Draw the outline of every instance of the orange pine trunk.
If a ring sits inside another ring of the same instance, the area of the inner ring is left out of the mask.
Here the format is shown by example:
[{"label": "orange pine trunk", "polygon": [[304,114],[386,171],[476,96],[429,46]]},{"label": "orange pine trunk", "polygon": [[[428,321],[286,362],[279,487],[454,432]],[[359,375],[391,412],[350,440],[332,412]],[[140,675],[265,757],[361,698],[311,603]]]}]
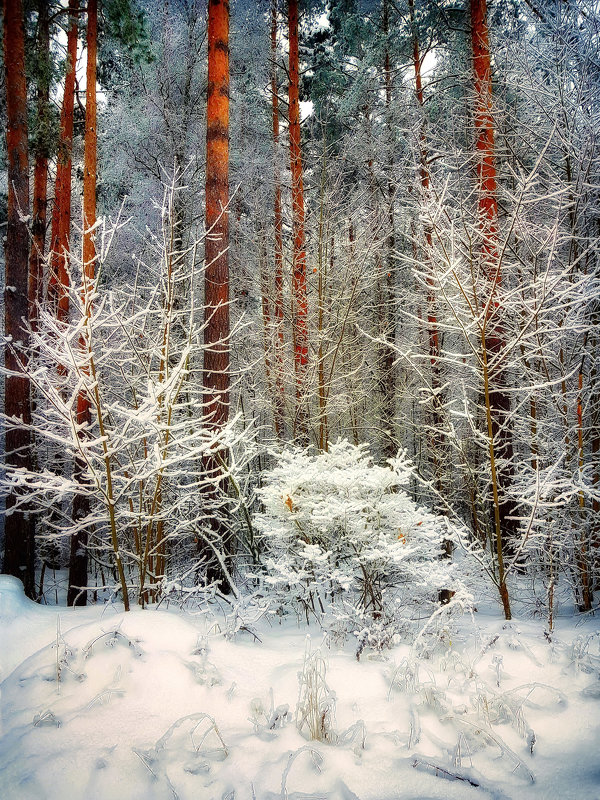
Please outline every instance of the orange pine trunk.
[{"label": "orange pine trunk", "polygon": [[[96,221],[97,125],[96,87],[97,67],[97,0],[87,0],[87,42],[86,97],[83,196],[82,298],[86,325],[89,324],[95,267],[96,253],[93,228]],[[83,528],[72,535],[69,574],[68,605],[86,605],[87,593],[79,589],[87,584],[87,547],[88,531]],[[80,391],[77,400],[77,422],[82,436],[91,425],[91,409],[90,400],[86,392]],[[78,523],[89,514],[89,498],[83,494],[75,495],[73,506],[73,520]],[[76,459],[74,474],[77,480],[83,480],[85,473],[85,465]],[[82,337],[79,344],[83,351],[87,346],[90,337]]]},{"label": "orange pine trunk", "polygon": [[[501,267],[498,246],[498,217],[497,188],[494,149],[494,123],[492,113],[492,94],[490,52],[486,0],[471,0],[472,43],[475,91],[476,97],[475,122],[477,161],[477,171],[479,187],[478,202],[478,223],[481,240],[480,254],[482,267],[488,280],[489,291],[485,335],[485,346],[490,360],[499,355],[505,346],[505,337],[501,320],[501,310],[497,297],[497,290],[501,283]],[[512,441],[504,423],[510,408],[510,400],[503,388],[504,378],[502,371],[496,368],[491,383],[490,396],[494,437],[504,458],[510,460],[512,456]],[[514,523],[505,519],[509,510],[504,503],[502,509],[503,522],[508,532],[514,532]]]},{"label": "orange pine trunk", "polygon": [[69,313],[69,297],[68,254],[70,245],[69,240],[71,217],[71,185],[75,87],[78,31],[76,20],[72,13],[77,9],[77,0],[69,0],[70,24],[67,41],[67,66],[61,112],[59,149],[57,161],[51,236],[50,240],[51,258],[48,292],[50,302],[55,306],[58,319],[67,322]]},{"label": "orange pine trunk", "polygon": [[[492,106],[491,64],[486,0],[470,0],[475,103],[475,125],[478,185],[478,224],[480,239],[480,263],[488,283],[486,315],[482,332],[482,347],[492,482],[494,496],[493,509],[495,524],[499,588],[506,618],[510,620],[511,610],[504,576],[503,549],[513,550],[517,531],[516,523],[510,519],[512,505],[507,499],[506,491],[510,483],[513,451],[511,435],[507,428],[507,418],[510,411],[510,399],[504,388],[505,376],[493,362],[502,352],[505,346],[500,307],[497,297],[497,290],[501,282],[501,266],[498,245],[498,213]],[[499,455],[509,464],[501,470],[497,462]]]},{"label": "orange pine trunk", "polygon": [[489,37],[486,0],[471,0],[471,15],[473,62],[476,101],[475,117],[477,160],[477,171],[479,183],[478,210],[478,219],[482,242],[482,260],[486,273],[494,288],[500,281],[497,241],[497,221],[498,215],[496,174],[494,152],[494,123],[492,113],[492,94]]},{"label": "orange pine trunk", "polygon": [[[229,417],[230,361],[229,267],[228,258],[229,230],[228,219],[229,187],[228,171],[229,163],[229,5],[227,0],[208,0],[208,83],[207,108],[205,218],[206,235],[205,246],[205,298],[204,367],[205,412],[209,428],[217,432],[226,425]],[[204,461],[205,470],[215,481],[206,491],[207,506],[216,505],[219,492],[226,494],[227,482],[222,473],[221,458],[209,454]],[[226,521],[215,512],[210,512],[209,523],[213,537],[225,556],[227,567],[231,565],[231,538]],[[212,549],[205,543],[199,540],[199,549],[207,562],[205,577],[207,583],[216,582],[224,592],[229,590],[226,575],[220,564],[215,564]]]},{"label": "orange pine trunk", "polygon": [[308,329],[307,320],[308,314],[305,235],[305,216],[301,150],[300,143],[299,87],[298,0],[289,0],[288,10],[289,62],[289,92],[288,99],[290,159],[292,186],[292,233],[293,237],[292,272],[292,285],[294,360],[296,380],[296,413],[294,423],[294,432],[303,442],[308,439],[308,429],[305,390],[305,380],[308,363]]},{"label": "orange pine trunk", "polygon": [[88,18],[87,33],[86,99],[84,161],[83,200],[83,255],[84,291],[88,288],[85,281],[93,281],[95,270],[95,236],[92,230],[96,222],[97,148],[97,114],[96,91],[97,63],[97,0],[88,0],[87,7]]},{"label": "orange pine trunk", "polygon": [[[6,98],[6,139],[8,170],[8,197],[5,254],[6,259],[4,301],[5,334],[10,342],[20,342],[26,349],[30,335],[22,322],[28,320],[28,270],[29,240],[27,226],[21,215],[26,216],[29,210],[28,141],[27,118],[27,90],[25,74],[24,21],[22,0],[4,0],[4,51]],[[6,499],[4,572],[21,578],[28,597],[34,597],[34,523],[23,510],[13,510],[18,496],[15,489]],[[6,369],[4,407],[5,415],[24,421],[25,426],[31,423],[29,380],[21,371],[18,358],[10,346],[5,346]],[[31,435],[25,427],[19,426],[7,428],[5,443],[6,452],[5,459],[8,465],[27,468],[31,466]]]},{"label": "orange pine trunk", "polygon": [[210,416],[209,424],[216,429],[228,421],[229,407],[229,334],[230,330],[228,245],[229,231],[227,207],[229,200],[228,166],[229,158],[229,6],[226,0],[209,0],[208,15],[208,77],[206,163],[206,204],[205,225],[207,232],[205,247],[205,328],[204,379],[207,412]]}]

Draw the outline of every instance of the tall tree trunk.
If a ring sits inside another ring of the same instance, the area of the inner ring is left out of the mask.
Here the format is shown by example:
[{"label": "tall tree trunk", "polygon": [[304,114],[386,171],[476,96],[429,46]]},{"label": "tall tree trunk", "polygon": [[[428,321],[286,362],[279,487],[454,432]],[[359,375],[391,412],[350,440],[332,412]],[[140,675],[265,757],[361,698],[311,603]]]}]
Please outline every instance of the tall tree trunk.
[{"label": "tall tree trunk", "polygon": [[[443,419],[442,411],[443,399],[441,388],[442,384],[440,373],[440,345],[435,303],[435,286],[433,277],[432,248],[433,243],[431,226],[424,222],[423,229],[425,244],[424,258],[427,288],[427,329],[431,370],[432,402],[432,432],[430,436],[430,457],[433,470],[435,487],[439,495],[443,489],[442,479]],[[430,185],[429,156],[426,138],[424,108],[424,98],[421,68],[421,58],[418,33],[415,21],[414,0],[409,0],[409,12],[412,31],[413,55],[413,63],[415,78],[415,94],[422,116],[419,134],[420,154],[419,176],[424,198],[428,197]],[[443,555],[449,558],[452,553],[452,542],[446,538],[443,543]],[[448,603],[452,595],[450,589],[441,589],[439,596],[442,603]]]},{"label": "tall tree trunk", "polygon": [[59,147],[58,151],[50,244],[51,255],[48,291],[49,299],[56,309],[58,319],[64,322],[68,321],[69,307],[69,289],[68,256],[70,245],[69,241],[71,217],[71,191],[74,108],[78,31],[76,18],[74,14],[78,7],[78,0],[69,0],[69,27],[67,39],[67,64],[61,113]]},{"label": "tall tree trunk", "polygon": [[294,422],[294,433],[300,442],[304,443],[308,442],[308,420],[306,390],[305,386],[308,361],[308,312],[305,239],[305,217],[302,163],[300,140],[298,15],[298,0],[289,0],[288,7],[289,69],[289,87],[288,100],[290,158],[292,184],[292,233],[293,237],[292,272],[292,286],[294,357],[296,384],[296,410]]},{"label": "tall tree trunk", "polygon": [[277,67],[277,16],[278,0],[271,0],[271,27],[270,34],[272,121],[274,168],[274,277],[275,288],[273,322],[274,329],[274,360],[275,382],[274,416],[275,430],[278,438],[282,438],[285,424],[285,402],[283,369],[284,363],[283,296],[283,249],[282,216],[281,181],[279,165],[279,121]]},{"label": "tall tree trunk", "polygon": [[32,326],[36,327],[37,307],[41,299],[47,212],[47,188],[49,145],[49,86],[50,54],[48,0],[38,0],[37,5],[38,16],[37,45],[37,90],[36,133],[34,147],[35,153],[32,231],[32,238],[29,265],[29,316]]},{"label": "tall tree trunk", "polygon": [[[87,49],[85,134],[84,147],[82,282],[82,298],[84,307],[85,325],[89,325],[95,270],[96,253],[94,228],[96,221],[97,145],[97,115],[96,92],[97,62],[97,0],[87,0]],[[87,584],[87,573],[88,561],[87,552],[88,530],[83,526],[72,535],[69,574],[68,605],[86,605],[88,594],[80,589]],[[77,421],[81,435],[85,436],[91,425],[91,410],[90,399],[85,391],[80,391],[77,400]],[[90,513],[89,498],[85,494],[77,494],[73,502],[73,521],[79,525]],[[75,476],[78,481],[84,481],[85,464],[76,457]],[[80,344],[83,351],[90,339],[89,332],[82,337]]]},{"label": "tall tree trunk", "polygon": [[[19,342],[25,350],[30,342],[27,327],[29,313],[28,302],[28,268],[29,242],[27,225],[24,219],[29,210],[28,142],[27,119],[27,90],[25,72],[23,0],[4,0],[4,52],[6,95],[6,138],[8,169],[8,190],[7,225],[5,249],[5,282],[4,297],[5,335],[10,342],[5,347],[5,415],[20,421],[24,424],[7,427],[5,447],[7,465],[27,468],[31,466],[31,434],[25,427],[31,423],[30,397],[30,384],[26,375],[22,374],[18,355],[12,347]],[[16,488],[6,499],[4,571],[21,579],[28,597],[34,597],[35,590],[34,569],[34,523],[25,510],[14,510],[18,497]]]},{"label": "tall tree trunk", "polygon": [[501,281],[501,266],[498,245],[498,213],[494,142],[494,123],[492,113],[492,93],[489,37],[486,0],[470,0],[472,45],[475,97],[475,123],[478,184],[478,223],[481,242],[480,253],[481,265],[489,286],[487,296],[486,313],[481,335],[484,388],[492,479],[493,507],[498,565],[499,588],[506,618],[510,618],[510,604],[505,580],[504,559],[505,545],[514,543],[516,524],[508,518],[512,510],[507,498],[511,467],[498,468],[498,456],[502,457],[510,466],[513,454],[512,438],[507,426],[510,409],[510,400],[504,386],[505,378],[501,369],[494,363],[505,348],[504,334],[501,318],[502,311],[496,295]]},{"label": "tall tree trunk", "polygon": [[[386,190],[388,229],[385,244],[386,255],[381,278],[383,308],[381,313],[383,324],[382,336],[394,342],[396,330],[396,314],[394,302],[396,269],[393,255],[395,246],[394,221],[394,202],[396,187],[393,178],[393,128],[391,120],[392,106],[392,77],[389,41],[389,0],[383,0],[382,17],[384,40],[385,121],[388,143],[386,157],[386,168],[388,175]],[[398,449],[394,435],[396,396],[395,363],[395,350],[387,345],[382,345],[380,357],[381,383],[383,399],[383,426],[385,433],[383,440],[383,454],[387,459],[396,456]]]},{"label": "tall tree trunk", "polygon": [[[431,460],[435,475],[435,484],[438,492],[442,491],[442,475],[441,452],[443,444],[443,417],[441,409],[443,402],[441,391],[442,381],[440,373],[440,341],[435,302],[435,285],[433,277],[432,248],[433,242],[431,226],[425,222],[423,228],[425,246],[424,255],[427,289],[427,331],[431,369],[432,401],[432,420],[433,432],[431,436]],[[424,109],[424,98],[421,67],[422,62],[414,11],[414,0],[409,0],[409,11],[412,30],[413,56],[413,63],[415,78],[415,94],[422,116],[419,134],[420,157],[419,176],[424,198],[428,197],[430,186],[429,154],[426,137]],[[446,550],[450,547],[449,543]]]},{"label": "tall tree trunk", "polygon": [[[205,294],[204,369],[205,412],[208,416],[207,424],[214,432],[224,428],[229,419],[230,361],[229,266],[228,261],[229,226],[227,208],[229,201],[229,3],[225,0],[208,0],[208,81],[206,155],[206,200],[205,223],[207,234],[205,242]],[[231,544],[226,522],[215,514],[210,514],[210,522],[214,538],[226,554],[230,556]],[[214,478],[215,483],[208,493],[208,502],[215,502],[219,489],[216,484],[222,471],[218,456],[208,456],[205,462],[208,475]],[[207,581],[218,580],[226,590],[224,570],[218,565],[207,570]],[[226,490],[225,482],[221,479],[221,492]],[[202,551],[210,555],[210,549]]]}]

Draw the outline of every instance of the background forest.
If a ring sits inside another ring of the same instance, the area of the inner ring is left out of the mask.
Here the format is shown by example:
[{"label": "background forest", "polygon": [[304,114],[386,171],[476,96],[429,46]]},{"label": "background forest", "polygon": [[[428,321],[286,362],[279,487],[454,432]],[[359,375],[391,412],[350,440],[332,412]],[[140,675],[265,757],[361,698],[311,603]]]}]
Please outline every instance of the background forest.
[{"label": "background forest", "polygon": [[599,236],[600,232],[600,10],[593,0],[414,0],[267,1],[222,3],[199,0],[68,0],[4,0],[3,115],[7,122],[2,210],[6,214],[5,365],[4,571],[22,579],[29,598],[79,605],[116,596],[126,605],[196,597],[265,595],[307,617],[328,617],[331,630],[358,632],[358,646],[384,647],[401,628],[411,605],[465,604],[470,592],[494,593],[509,620],[514,602],[552,622],[559,601],[589,612],[600,584]]}]

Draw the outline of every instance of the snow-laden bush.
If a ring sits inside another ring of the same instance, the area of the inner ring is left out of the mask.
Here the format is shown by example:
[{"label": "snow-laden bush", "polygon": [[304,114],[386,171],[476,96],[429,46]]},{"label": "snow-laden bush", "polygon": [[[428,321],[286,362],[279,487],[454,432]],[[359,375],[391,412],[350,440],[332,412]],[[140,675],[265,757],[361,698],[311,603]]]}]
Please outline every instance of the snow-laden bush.
[{"label": "snow-laden bush", "polygon": [[280,603],[323,618],[326,614],[334,619],[333,629],[336,634],[351,631],[358,637],[360,650],[367,644],[379,649],[390,644],[394,633],[400,630],[402,618],[412,614],[416,603],[429,612],[436,606],[440,589],[452,587],[450,560],[442,558],[442,542],[452,536],[447,520],[429,512],[412,501],[402,487],[408,484],[413,468],[402,453],[385,466],[374,465],[366,445],[355,446],[344,440],[331,445],[329,451],[317,454],[301,451],[283,453],[278,466],[265,474],[260,496],[265,510],[256,516],[256,528],[262,535],[267,553],[265,582],[277,596]]}]

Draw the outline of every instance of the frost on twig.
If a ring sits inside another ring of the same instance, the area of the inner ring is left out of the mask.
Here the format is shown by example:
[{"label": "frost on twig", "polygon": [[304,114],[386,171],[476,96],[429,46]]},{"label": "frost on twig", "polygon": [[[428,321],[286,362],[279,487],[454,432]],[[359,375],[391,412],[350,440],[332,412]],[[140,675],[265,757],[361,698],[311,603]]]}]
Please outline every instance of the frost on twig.
[{"label": "frost on twig", "polygon": [[112,631],[104,632],[90,641],[83,649],[83,655],[85,660],[92,655],[94,646],[99,642],[103,640],[105,645],[110,648],[119,643],[127,645],[133,652],[136,657],[141,657],[142,651],[137,641],[131,638],[122,632],[119,626]]},{"label": "frost on twig", "polygon": [[438,777],[453,781],[455,780],[465,782],[474,787],[480,787],[479,783],[466,775],[457,772],[453,772],[430,761],[420,757],[413,760],[412,765],[415,769],[428,772]]},{"label": "frost on twig", "polygon": [[56,652],[55,663],[55,668],[56,690],[59,696],[61,693],[61,686],[64,679],[63,676],[65,672],[73,676],[79,683],[86,679],[85,673],[75,670],[72,665],[76,654],[72,647],[67,643],[62,634],[60,623],[60,617],[57,617],[56,640],[55,648]]},{"label": "frost on twig", "polygon": [[[506,744],[498,734],[480,725],[478,725],[461,718],[456,718],[455,722],[458,726],[463,728],[463,732],[467,741],[487,746],[496,747],[499,751],[499,758],[506,758],[510,766],[510,770],[514,775],[519,775],[528,782],[535,783],[535,777],[520,757],[510,748]],[[532,743],[530,743],[530,752],[533,748],[534,738]]]},{"label": "frost on twig", "polygon": [[254,727],[254,732],[258,734],[270,734],[277,729],[282,728],[292,719],[288,704],[280,704],[275,707],[273,690],[271,686],[269,693],[269,700],[268,705],[264,704],[261,698],[254,698],[251,702],[251,716],[250,720]]},{"label": "frost on twig", "polygon": [[55,727],[61,727],[61,720],[50,710],[48,709],[42,712],[36,713],[33,719],[33,725],[36,727],[46,726]]},{"label": "frost on twig", "polygon": [[125,690],[119,686],[121,679],[121,667],[119,666],[115,672],[113,679],[110,684],[97,694],[87,705],[85,709],[86,711],[91,709],[95,704],[104,704],[109,703],[113,696],[120,697],[124,696]]},{"label": "frost on twig", "polygon": [[[174,791],[166,768],[176,760],[180,760],[183,771],[192,775],[208,774],[211,770],[211,762],[224,760],[228,755],[228,749],[222,737],[215,720],[210,714],[199,712],[178,718],[157,741],[153,747],[147,750],[132,748],[135,754],[155,780],[164,779],[171,790]],[[183,732],[183,736],[177,735]]]},{"label": "frost on twig", "polygon": [[317,750],[310,746],[306,745],[291,753],[286,766],[282,775],[281,788],[281,800],[288,800],[289,796],[287,785],[288,778],[292,767],[298,757],[304,753],[308,753],[310,757],[310,762],[314,770],[321,773],[321,767],[323,763],[323,757]]},{"label": "frost on twig", "polygon": [[[157,754],[164,750],[175,731],[186,723],[190,723],[188,734],[193,751],[197,753],[203,752],[208,755],[223,758],[227,757],[228,751],[213,717],[203,711],[184,716],[175,721],[155,744],[154,751]],[[203,747],[207,738],[216,740],[212,748]]]},{"label": "frost on twig", "polygon": [[306,646],[302,671],[298,674],[299,682],[299,693],[296,712],[296,727],[302,733],[305,729],[310,740],[335,742],[337,738],[334,728],[334,724],[336,697],[334,692],[329,688],[325,680],[326,670],[326,663],[318,650],[311,653],[310,648],[310,639],[308,636]]},{"label": "frost on twig", "polygon": [[201,685],[205,685],[210,687],[222,684],[222,678],[217,668],[208,658],[209,651],[208,636],[200,636],[196,647],[191,655],[197,656],[200,661],[188,661],[184,662],[186,667],[191,671],[195,681]]}]

